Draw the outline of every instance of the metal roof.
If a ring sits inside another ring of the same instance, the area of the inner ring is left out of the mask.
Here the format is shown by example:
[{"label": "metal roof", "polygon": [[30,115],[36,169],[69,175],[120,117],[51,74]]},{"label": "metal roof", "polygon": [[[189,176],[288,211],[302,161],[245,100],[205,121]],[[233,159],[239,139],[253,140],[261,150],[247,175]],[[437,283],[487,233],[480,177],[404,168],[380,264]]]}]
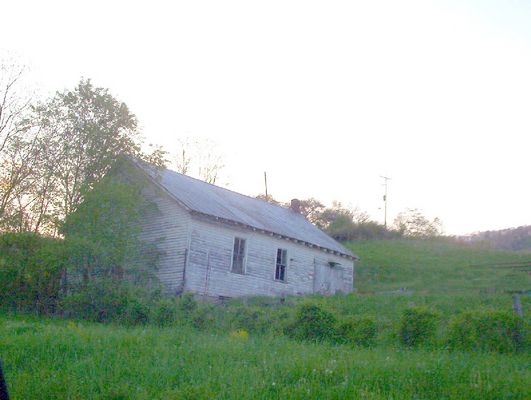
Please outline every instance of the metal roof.
[{"label": "metal roof", "polygon": [[265,232],[300,241],[328,250],[353,259],[358,259],[358,257],[307,220],[301,215],[290,209],[275,205],[262,200],[250,197],[167,169],[157,169],[145,164],[135,163],[151,177],[153,181],[163,188],[176,200],[193,213],[198,213],[231,223],[239,224]]}]

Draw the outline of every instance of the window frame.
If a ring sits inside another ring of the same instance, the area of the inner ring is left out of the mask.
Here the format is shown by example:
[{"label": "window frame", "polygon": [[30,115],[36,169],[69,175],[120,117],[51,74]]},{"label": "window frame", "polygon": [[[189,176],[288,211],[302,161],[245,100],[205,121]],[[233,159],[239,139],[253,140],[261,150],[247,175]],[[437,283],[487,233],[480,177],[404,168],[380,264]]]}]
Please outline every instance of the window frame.
[{"label": "window frame", "polygon": [[[245,275],[246,273],[247,250],[248,248],[248,240],[246,237],[238,236],[234,236],[232,243],[231,258],[230,272],[233,273],[240,275]],[[236,240],[244,241],[243,242],[244,244],[243,249],[243,253],[241,271],[235,271],[234,268],[235,254],[235,250]]]},{"label": "window frame", "polygon": [[[275,257],[274,279],[276,282],[287,283],[288,281],[288,266],[289,262],[288,253],[288,249],[279,247],[277,247],[277,249]],[[279,266],[284,268],[284,279],[277,278],[277,271],[279,270]],[[282,255],[281,258],[281,262],[279,265],[278,260],[279,251],[285,252],[285,256],[284,265],[282,263]]]}]

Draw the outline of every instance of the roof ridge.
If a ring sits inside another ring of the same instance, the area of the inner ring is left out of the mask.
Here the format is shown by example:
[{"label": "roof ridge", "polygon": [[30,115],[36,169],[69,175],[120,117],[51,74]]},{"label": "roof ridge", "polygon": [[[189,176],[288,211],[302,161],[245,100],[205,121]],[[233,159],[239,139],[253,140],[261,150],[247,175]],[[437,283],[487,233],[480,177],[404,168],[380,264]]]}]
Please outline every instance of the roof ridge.
[{"label": "roof ridge", "polygon": [[325,250],[355,259],[359,258],[347,248],[309,221],[302,215],[289,208],[231,190],[178,172],[167,168],[161,168],[140,160],[132,160],[134,164],[146,173],[154,183],[161,187],[176,201],[192,212],[239,224],[268,233],[275,234],[288,239],[297,240]]},{"label": "roof ridge", "polygon": [[[263,203],[273,207],[277,207],[287,211],[291,211],[290,207],[286,207],[279,204],[275,204],[259,198],[253,196],[238,192],[234,190],[211,183],[202,180],[173,170],[168,168],[163,168],[167,171],[174,174],[177,174],[185,178],[190,179],[199,183],[200,184],[208,185],[218,189],[224,190],[230,192],[239,196],[245,197],[255,201]],[[304,218],[301,214],[294,213],[298,215]]]}]

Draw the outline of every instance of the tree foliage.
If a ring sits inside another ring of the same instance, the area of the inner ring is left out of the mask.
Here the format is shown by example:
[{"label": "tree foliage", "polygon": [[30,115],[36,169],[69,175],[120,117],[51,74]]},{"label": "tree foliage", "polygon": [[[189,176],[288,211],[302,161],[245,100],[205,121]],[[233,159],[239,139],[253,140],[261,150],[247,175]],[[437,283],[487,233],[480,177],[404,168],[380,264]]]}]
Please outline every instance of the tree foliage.
[{"label": "tree foliage", "polygon": [[[142,241],[140,237],[142,216],[150,206],[141,194],[142,186],[140,177],[137,181],[128,181],[116,172],[108,175],[95,184],[92,189],[83,194],[84,200],[75,210],[67,216],[61,227],[61,232],[65,238],[73,271],[81,280],[74,280],[74,284],[86,285],[89,281],[99,278],[107,278],[119,280],[125,279],[136,282],[150,280],[157,257],[157,252],[154,245]],[[115,169],[126,168],[125,162]]]},{"label": "tree foliage", "polygon": [[60,240],[43,237],[33,233],[7,233],[0,236],[0,306],[13,310],[34,311],[44,314],[54,312],[60,295],[62,274],[65,267],[65,259],[62,244]]},{"label": "tree foliage", "polygon": [[88,80],[82,79],[74,89],[56,93],[53,97],[34,106],[14,122],[13,133],[4,136],[3,149],[0,159],[0,230],[32,231],[55,234],[58,226],[69,213],[73,212],[82,201],[84,196],[112,167],[117,161],[126,157],[138,157],[160,166],[165,164],[165,152],[156,146],[150,154],[141,150],[142,141],[137,129],[137,120],[125,104],[112,96],[107,89],[96,87]]},{"label": "tree foliage", "polygon": [[55,196],[58,200],[56,204],[56,210],[60,216],[66,216],[81,202],[82,196],[96,182],[103,177],[117,159],[125,155],[138,155],[140,152],[136,118],[125,104],[115,99],[106,89],[94,87],[89,80],[81,80],[75,89],[58,93],[50,100],[35,108],[34,123],[42,129],[47,140],[48,147],[54,149],[53,165],[46,166],[56,179]]},{"label": "tree foliage", "polygon": [[438,217],[430,220],[426,217],[417,209],[407,209],[407,210],[398,214],[393,224],[395,230],[401,235],[412,237],[430,237],[442,235],[442,224]]}]

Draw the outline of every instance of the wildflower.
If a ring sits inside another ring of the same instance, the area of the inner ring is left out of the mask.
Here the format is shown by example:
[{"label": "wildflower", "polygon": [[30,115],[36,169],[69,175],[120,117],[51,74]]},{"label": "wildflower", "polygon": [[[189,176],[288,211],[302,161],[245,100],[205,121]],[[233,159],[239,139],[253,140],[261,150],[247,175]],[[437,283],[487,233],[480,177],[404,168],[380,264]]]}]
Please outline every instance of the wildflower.
[{"label": "wildflower", "polygon": [[239,330],[232,331],[230,334],[230,336],[236,338],[243,339],[247,340],[249,337],[249,333],[244,329],[237,329]]}]

